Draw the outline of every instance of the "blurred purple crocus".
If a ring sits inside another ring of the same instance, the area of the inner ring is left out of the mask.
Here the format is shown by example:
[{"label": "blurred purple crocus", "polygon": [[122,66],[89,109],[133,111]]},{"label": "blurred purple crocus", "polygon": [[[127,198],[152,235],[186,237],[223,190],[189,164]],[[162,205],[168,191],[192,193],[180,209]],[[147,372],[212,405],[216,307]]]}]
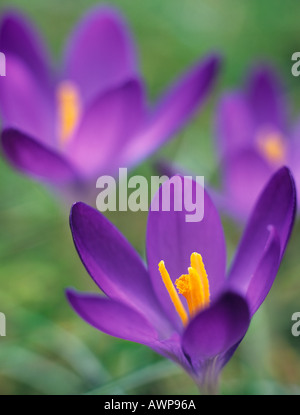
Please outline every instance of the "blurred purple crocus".
[{"label": "blurred purple crocus", "polygon": [[48,53],[45,46],[31,24],[14,11],[3,15],[0,25],[0,50],[6,54],[6,77],[0,77],[0,110],[3,124],[2,143],[5,156],[14,167],[30,176],[60,188],[78,190],[81,196],[95,186],[95,179],[102,174],[116,175],[119,167],[132,167],[156,150],[183,126],[205,100],[214,83],[219,67],[220,57],[212,54],[194,65],[172,86],[153,109],[149,109],[144,84],[138,69],[136,54],[131,35],[121,16],[116,10],[106,7],[92,9],[82,20],[72,33],[64,51],[62,68],[57,75],[52,70]]},{"label": "blurred purple crocus", "polygon": [[[277,171],[269,181],[258,200],[246,227],[229,273],[226,278],[226,251],[224,235],[219,215],[208,194],[204,191],[204,217],[201,222],[185,222],[186,210],[179,211],[174,208],[169,211],[149,210],[146,241],[147,267],[128,242],[102,214],[82,202],[73,205],[70,217],[70,224],[76,249],[90,276],[106,296],[95,293],[80,293],[72,289],[67,290],[67,296],[71,305],[81,318],[99,330],[116,337],[146,345],[162,355],[178,363],[189,373],[199,386],[210,392],[215,388],[220,371],[231,357],[246,333],[252,317],[264,300],[272,286],[292,230],[296,206],[296,197],[293,179],[288,169],[284,167]],[[156,207],[163,191],[168,185],[172,200],[175,189],[170,185],[175,177],[183,182],[182,176],[175,176],[161,186],[152,202]],[[195,190],[200,185],[192,181],[189,189]]]},{"label": "blurred purple crocus", "polygon": [[288,110],[284,92],[277,75],[273,69],[266,65],[257,65],[251,72],[244,89],[226,92],[221,99],[217,110],[216,123],[217,148],[219,152],[222,189],[217,196],[225,211],[236,219],[245,220],[249,214],[258,195],[267,181],[276,170],[284,165],[288,166],[292,171],[296,184],[300,182],[300,125],[299,120],[292,129],[288,117]]}]

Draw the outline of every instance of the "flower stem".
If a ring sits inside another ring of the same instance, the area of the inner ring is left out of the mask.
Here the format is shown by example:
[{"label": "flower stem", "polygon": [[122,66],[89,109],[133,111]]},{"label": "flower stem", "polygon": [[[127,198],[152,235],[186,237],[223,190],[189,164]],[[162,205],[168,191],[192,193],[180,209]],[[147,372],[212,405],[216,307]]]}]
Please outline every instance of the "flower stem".
[{"label": "flower stem", "polygon": [[219,392],[219,375],[218,371],[216,367],[217,357],[213,358],[215,359],[211,359],[207,361],[206,361],[201,371],[201,376],[196,379],[195,380],[201,394],[208,395],[217,395]]}]

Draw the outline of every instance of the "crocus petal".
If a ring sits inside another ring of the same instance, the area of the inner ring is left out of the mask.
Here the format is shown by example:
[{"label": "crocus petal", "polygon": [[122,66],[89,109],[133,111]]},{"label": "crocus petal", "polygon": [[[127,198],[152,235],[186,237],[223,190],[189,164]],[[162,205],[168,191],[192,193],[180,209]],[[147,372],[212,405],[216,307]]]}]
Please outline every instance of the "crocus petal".
[{"label": "crocus petal", "polygon": [[126,26],[123,20],[117,11],[107,7],[102,7],[91,10],[79,24],[75,29],[67,45],[65,53],[66,57],[64,77],[72,81],[80,87],[83,102],[88,102],[97,95],[131,78],[137,74],[135,54],[130,35]]},{"label": "crocus petal", "polygon": [[217,150],[219,153],[221,159],[228,156],[231,156],[235,153],[246,147],[252,146],[254,127],[251,113],[247,102],[243,94],[238,92],[227,92],[222,97],[218,105],[216,115],[216,126],[215,126],[217,141]]},{"label": "crocus petal", "polygon": [[76,174],[74,170],[62,156],[52,150],[47,148],[29,136],[19,131],[12,129],[5,129],[3,132],[1,137],[3,150],[7,158],[13,166],[22,172],[24,172],[37,179],[46,181],[52,184],[58,185],[62,185],[76,179]]},{"label": "crocus petal", "polygon": [[269,236],[269,226],[273,226],[276,230],[280,241],[280,258],[282,257],[291,232],[294,221],[296,208],[296,192],[293,178],[288,168],[283,167],[274,174],[269,181],[262,192],[256,204],[250,217],[239,245],[229,276],[230,282],[239,286],[246,286],[257,267],[266,246]]},{"label": "crocus petal", "polygon": [[262,126],[272,127],[280,131],[286,131],[286,115],[285,111],[286,107],[286,103],[284,100],[284,95],[279,82],[274,72],[269,67],[258,67],[252,72],[247,89],[248,101],[251,107],[251,110],[257,125]]},{"label": "crocus petal", "polygon": [[218,211],[232,219],[238,224],[244,224],[245,220],[245,211],[239,208],[239,207],[233,198],[223,189],[214,188],[206,186],[208,192],[212,200]]},{"label": "crocus petal", "polygon": [[164,318],[153,292],[148,273],[142,261],[135,251],[128,242],[112,224],[107,220],[103,214],[79,201],[72,208],[70,218],[70,224],[75,245],[79,255],[88,272],[95,282],[106,295],[112,299],[126,304],[133,308],[142,312],[157,327]]},{"label": "crocus petal", "polygon": [[124,161],[126,161],[126,165],[130,164],[134,164],[147,155],[155,151],[158,147],[162,145],[186,123],[195,112],[198,107],[203,104],[209,93],[216,79],[220,64],[220,58],[217,56],[211,56],[202,61],[198,62],[193,68],[183,75],[179,81],[164,95],[145,128],[142,132],[136,135],[126,149],[123,156]]},{"label": "crocus petal", "polygon": [[137,131],[143,121],[145,113],[144,104],[144,94],[142,84],[137,80],[132,80],[119,87],[115,88],[104,94],[100,94],[97,98],[87,109],[84,114],[81,122],[74,136],[69,143],[65,150],[72,161],[84,175],[91,175],[105,171],[105,174],[114,173],[118,165],[118,157],[129,136]]},{"label": "crocus petal", "polygon": [[200,313],[190,322],[182,336],[182,347],[184,352],[194,367],[201,366],[201,361],[214,357],[221,353],[225,352],[238,342],[246,334],[250,321],[250,316],[247,303],[244,298],[235,293],[228,292],[223,294],[217,301],[208,308]]},{"label": "crocus petal", "polygon": [[23,16],[15,11],[9,11],[3,15],[0,24],[0,51],[4,53],[7,56],[12,55],[20,59],[27,68],[29,70],[33,73],[34,78],[36,79],[45,87],[49,86],[50,78],[48,61],[49,62],[47,50],[38,33],[34,30],[33,25],[28,22]]},{"label": "crocus petal", "polygon": [[274,227],[270,227],[270,235],[261,259],[251,279],[246,292],[246,297],[249,305],[251,316],[255,313],[266,297],[271,288],[279,268],[280,260],[280,241],[277,233]]},{"label": "crocus petal", "polygon": [[[300,162],[299,164],[300,156],[300,119],[298,119],[295,124],[295,125],[291,134],[289,146],[288,162],[287,163],[291,170],[296,184],[296,189],[300,189]],[[297,193],[297,206],[299,211],[300,205],[300,190]]]},{"label": "crocus petal", "polygon": [[[227,191],[223,189],[222,190],[211,187],[206,184],[206,189],[213,203],[217,208],[218,211],[224,213],[233,218],[237,221],[243,223],[245,219],[245,212],[239,210],[237,205],[233,197],[228,195]],[[169,178],[175,175],[186,175],[190,174],[186,170],[181,167],[179,167],[175,164],[163,159],[156,162],[154,166],[156,170],[160,176],[166,176]]]},{"label": "crocus petal", "polygon": [[20,59],[9,55],[6,60],[7,73],[5,77],[0,77],[0,86],[1,90],[0,99],[0,108],[2,121],[4,127],[12,127],[18,129],[42,142],[46,143],[49,145],[54,144],[53,136],[55,132],[54,115],[54,108],[48,95],[43,90],[40,85],[36,80],[33,73],[26,67]]},{"label": "crocus petal", "polygon": [[[200,185],[189,179],[178,176],[174,176],[171,180],[164,183],[154,197],[148,217],[146,245],[148,265],[153,286],[162,306],[177,329],[182,325],[171,301],[158,269],[159,262],[163,260],[173,282],[183,274],[186,274],[190,263],[190,257],[193,252],[198,252],[202,257],[209,280],[211,297],[215,297],[224,283],[226,262],[226,254],[223,230],[219,216],[208,195],[204,191],[204,217],[197,222],[187,222],[187,215],[192,213],[186,208],[186,201],[196,194],[196,189],[201,198],[198,202],[197,209],[201,209],[203,189]],[[182,210],[175,211],[173,201],[170,206],[170,211],[155,210],[159,200],[163,203],[168,196],[168,188],[171,188],[170,197],[172,202],[176,193],[177,202],[181,202]],[[177,189],[175,193],[171,182],[177,180],[178,189],[183,187],[182,195]],[[182,295],[183,303],[186,301]]]},{"label": "crocus petal", "polygon": [[67,290],[67,297],[72,307],[81,318],[97,329],[110,335],[127,340],[144,344],[149,344],[153,342],[157,339],[157,334],[155,330],[145,317],[127,305],[101,296],[94,293],[80,293],[73,290]]},{"label": "crocus petal", "polygon": [[257,151],[247,148],[234,153],[223,160],[222,177],[224,192],[232,203],[233,207],[237,208],[241,215],[244,219],[248,217],[258,197],[264,186],[270,178],[273,172],[271,167]]}]

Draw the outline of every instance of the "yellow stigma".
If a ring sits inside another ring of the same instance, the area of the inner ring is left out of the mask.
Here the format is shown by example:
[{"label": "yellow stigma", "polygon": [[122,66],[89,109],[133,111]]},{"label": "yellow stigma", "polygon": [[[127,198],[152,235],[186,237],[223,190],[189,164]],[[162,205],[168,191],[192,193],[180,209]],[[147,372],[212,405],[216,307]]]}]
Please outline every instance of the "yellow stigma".
[{"label": "yellow stigma", "polygon": [[192,317],[210,304],[210,295],[208,278],[206,273],[201,255],[195,252],[191,256],[191,267],[188,268],[188,274],[181,275],[175,282],[178,294],[165,267],[164,261],[160,261],[159,268],[163,281],[176,310],[180,317],[184,325],[186,325],[188,321],[188,315],[179,297],[178,293],[184,296],[187,302],[190,317]]},{"label": "yellow stigma", "polygon": [[159,266],[159,270],[161,274],[163,281],[165,285],[176,310],[180,317],[184,325],[186,325],[188,320],[188,316],[186,311],[179,297],[177,292],[167,271],[164,264],[164,261],[160,261]]},{"label": "yellow stigma", "polygon": [[258,134],[257,140],[257,144],[259,149],[263,156],[267,158],[269,162],[277,164],[284,164],[286,157],[286,151],[287,151],[285,142],[284,138],[280,133],[275,131],[269,132],[263,132]]},{"label": "yellow stigma", "polygon": [[77,88],[72,82],[68,81],[64,81],[59,84],[57,91],[58,108],[59,126],[59,141],[62,145],[66,143],[71,136],[77,124],[80,114],[80,102],[79,93]]}]

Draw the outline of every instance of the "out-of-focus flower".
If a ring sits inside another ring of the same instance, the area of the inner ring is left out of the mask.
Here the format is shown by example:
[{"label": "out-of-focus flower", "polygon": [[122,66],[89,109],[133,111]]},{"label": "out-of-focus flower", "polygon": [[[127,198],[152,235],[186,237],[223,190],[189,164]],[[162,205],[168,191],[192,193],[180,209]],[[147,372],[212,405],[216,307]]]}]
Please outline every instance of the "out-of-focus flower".
[{"label": "out-of-focus flower", "polygon": [[221,192],[215,195],[224,209],[236,219],[245,220],[249,214],[258,196],[264,185],[273,173],[279,168],[284,165],[288,166],[292,171],[296,184],[300,182],[300,125],[298,121],[293,128],[287,115],[288,109],[283,89],[273,69],[266,65],[261,65],[252,70],[244,90],[237,90],[226,92],[221,99],[216,113],[216,127],[217,147],[220,164]]},{"label": "out-of-focus flower", "polygon": [[122,18],[116,10],[101,7],[92,10],[85,16],[74,31],[66,45],[61,72],[55,75],[50,65],[46,48],[30,23],[13,11],[3,15],[0,27],[0,50],[6,54],[6,77],[0,77],[0,108],[3,126],[2,141],[4,154],[14,167],[29,175],[58,187],[77,189],[84,200],[83,192],[95,187],[95,178],[103,174],[116,174],[118,167],[131,167],[142,160],[161,146],[186,123],[204,101],[212,87],[219,69],[220,57],[212,54],[197,63],[173,85],[152,110],[148,108],[144,84],[138,69],[136,55],[131,36]]},{"label": "out-of-focus flower", "polygon": [[80,317],[96,328],[113,336],[147,345],[157,352],[181,365],[199,385],[209,390],[213,389],[222,368],[229,360],[247,331],[251,318],[263,302],[273,283],[292,229],[296,206],[296,198],[293,180],[288,169],[284,167],[274,174],[268,183],[258,201],[249,220],[232,264],[231,271],[226,279],[226,254],[224,234],[219,215],[208,194],[204,191],[204,219],[199,222],[185,222],[186,210],[178,210],[178,200],[183,201],[183,194],[187,189],[194,192],[199,184],[175,175],[184,184],[183,192],[175,193],[178,198],[169,211],[155,210],[159,205],[163,194],[168,194],[174,200],[174,178],[164,183],[151,202],[156,208],[149,211],[146,242],[147,268],[131,246],[111,223],[99,212],[80,201],[72,207],[70,221],[75,246],[82,261],[93,280],[106,296],[95,293],[80,293],[72,289],[67,290],[68,300]]}]

